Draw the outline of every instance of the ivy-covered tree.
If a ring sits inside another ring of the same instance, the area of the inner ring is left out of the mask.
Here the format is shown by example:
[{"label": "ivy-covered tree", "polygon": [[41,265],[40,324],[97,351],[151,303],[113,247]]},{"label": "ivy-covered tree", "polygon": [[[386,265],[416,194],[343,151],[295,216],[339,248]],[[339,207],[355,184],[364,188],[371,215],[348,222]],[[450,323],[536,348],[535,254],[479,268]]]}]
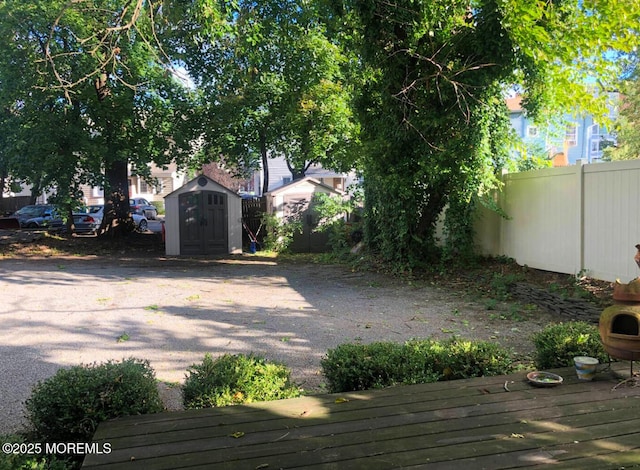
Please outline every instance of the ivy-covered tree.
[{"label": "ivy-covered tree", "polygon": [[504,140],[510,128],[504,98],[506,89],[520,83],[525,93],[525,106],[533,113],[542,109],[565,108],[580,103],[596,111],[599,101],[586,91],[585,74],[594,74],[606,84],[615,76],[615,69],[603,52],[613,49],[630,49],[636,42],[638,5],[621,7],[616,0],[542,2],[523,0],[417,0],[384,1],[332,0],[329,18],[349,47],[358,51],[364,79],[356,105],[362,125],[362,139],[366,150],[363,168],[366,194],[366,235],[370,245],[388,260],[410,266],[429,260],[436,249],[435,228],[440,213],[447,207],[448,248],[452,252],[471,251],[472,207],[480,200],[477,196],[495,185],[495,173],[506,161]]}]

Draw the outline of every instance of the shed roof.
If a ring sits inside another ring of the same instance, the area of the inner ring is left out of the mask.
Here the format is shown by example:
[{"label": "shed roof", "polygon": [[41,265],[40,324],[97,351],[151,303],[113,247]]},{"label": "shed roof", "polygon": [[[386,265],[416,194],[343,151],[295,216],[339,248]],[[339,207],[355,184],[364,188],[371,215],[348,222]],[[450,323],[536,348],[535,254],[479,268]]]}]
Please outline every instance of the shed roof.
[{"label": "shed roof", "polygon": [[303,184],[308,183],[312,184],[339,195],[343,195],[344,192],[336,189],[323,183],[316,179],[311,177],[305,177],[300,179],[292,181],[264,194],[275,195],[279,193],[284,192],[290,189]]},{"label": "shed roof", "polygon": [[205,175],[199,175],[194,178],[175,190],[165,196],[165,198],[173,197],[188,192],[203,190],[213,190],[223,192],[235,197],[240,198],[240,195]]}]

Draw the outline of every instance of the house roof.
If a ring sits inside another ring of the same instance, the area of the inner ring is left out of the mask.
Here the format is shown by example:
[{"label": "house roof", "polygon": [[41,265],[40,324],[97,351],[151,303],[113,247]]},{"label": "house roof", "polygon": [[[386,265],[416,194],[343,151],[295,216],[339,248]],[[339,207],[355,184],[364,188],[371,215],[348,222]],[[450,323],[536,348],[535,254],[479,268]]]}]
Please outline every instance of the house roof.
[{"label": "house roof", "polygon": [[323,168],[321,165],[312,165],[306,170],[305,174],[310,177],[318,179],[321,178],[344,178],[347,176],[342,173],[338,173],[334,171]]},{"label": "house roof", "polygon": [[521,111],[523,110],[522,105],[522,97],[519,95],[515,95],[517,96],[511,97],[506,99],[506,103],[508,108],[510,112],[516,112]]},{"label": "house roof", "polygon": [[314,178],[308,176],[303,178],[290,182],[275,189],[266,193],[272,195],[280,193],[290,189],[296,186],[301,185],[305,183],[310,183],[317,186],[325,189],[336,194],[343,195],[344,193],[329,186],[325,184]]}]

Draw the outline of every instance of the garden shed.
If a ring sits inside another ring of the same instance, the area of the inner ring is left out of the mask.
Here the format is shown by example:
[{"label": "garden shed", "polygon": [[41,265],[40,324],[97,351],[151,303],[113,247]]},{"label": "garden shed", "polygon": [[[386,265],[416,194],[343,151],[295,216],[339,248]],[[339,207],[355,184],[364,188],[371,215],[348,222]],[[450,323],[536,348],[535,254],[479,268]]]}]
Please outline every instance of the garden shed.
[{"label": "garden shed", "polygon": [[324,193],[335,196],[344,197],[344,193],[324,184],[314,178],[306,177],[281,186],[265,194],[267,213],[273,214],[280,219],[287,219],[292,218],[298,220],[302,223],[302,233],[295,233],[290,249],[295,252],[320,252],[327,251],[328,236],[326,232],[318,232],[313,230],[318,226],[319,218],[313,211],[314,195],[318,193]]},{"label": "garden shed", "polygon": [[178,189],[165,196],[165,243],[167,255],[208,255],[242,253],[242,214],[241,197],[232,191],[216,182],[206,176],[202,175],[193,179]]}]

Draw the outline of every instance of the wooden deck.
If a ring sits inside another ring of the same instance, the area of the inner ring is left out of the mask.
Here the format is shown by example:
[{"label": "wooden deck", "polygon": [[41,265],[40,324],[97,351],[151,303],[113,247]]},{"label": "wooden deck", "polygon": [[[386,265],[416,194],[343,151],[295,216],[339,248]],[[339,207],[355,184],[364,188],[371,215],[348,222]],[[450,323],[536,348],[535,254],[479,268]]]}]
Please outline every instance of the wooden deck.
[{"label": "wooden deck", "polygon": [[93,441],[111,444],[112,453],[86,456],[83,469],[269,469],[292,468],[319,469],[368,469],[417,468],[440,469],[490,469],[527,468],[549,465],[554,469],[628,469],[640,465],[640,385],[620,384],[629,374],[629,363],[614,363],[614,371],[601,371],[593,382],[578,382],[573,369],[555,370],[566,379],[562,385],[551,388],[535,388],[526,381],[525,374],[399,387],[382,390],[313,396],[294,399],[206,410],[194,410],[125,418],[101,423]]}]

